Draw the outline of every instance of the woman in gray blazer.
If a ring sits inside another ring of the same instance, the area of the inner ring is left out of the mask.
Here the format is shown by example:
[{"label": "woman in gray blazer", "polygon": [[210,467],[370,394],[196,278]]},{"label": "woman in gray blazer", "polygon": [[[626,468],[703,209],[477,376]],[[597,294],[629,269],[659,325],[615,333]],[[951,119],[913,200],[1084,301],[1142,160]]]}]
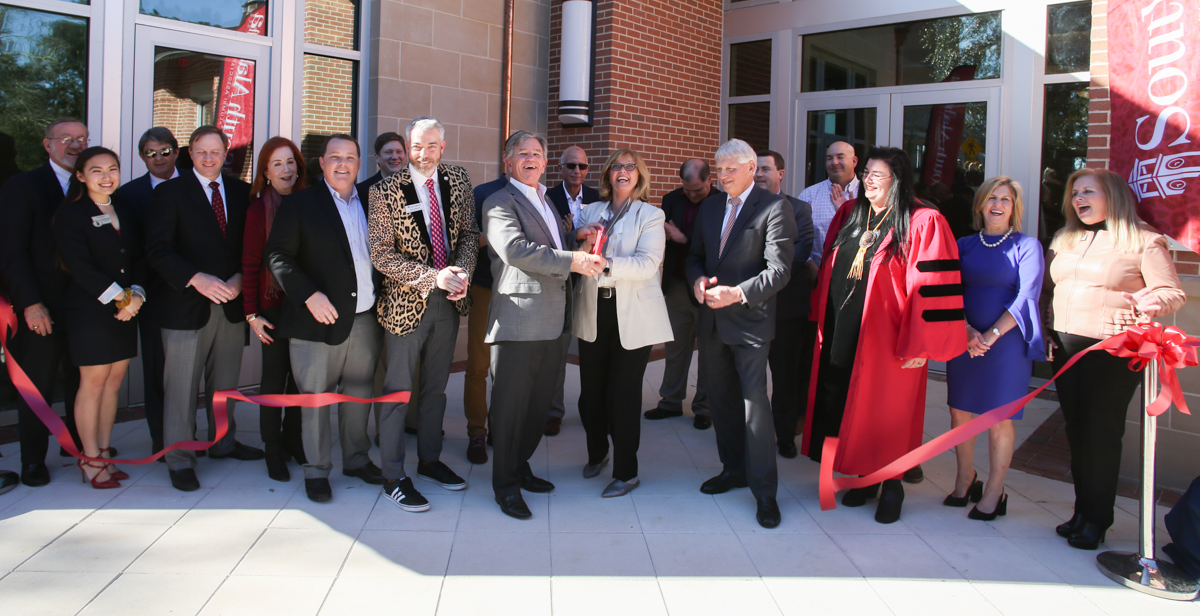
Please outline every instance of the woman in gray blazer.
[{"label": "woman in gray blazer", "polygon": [[583,206],[577,237],[583,248],[607,258],[606,270],[594,277],[581,276],[576,288],[572,322],[574,336],[578,336],[581,380],[580,413],[587,435],[588,462],[583,471],[584,478],[596,477],[607,462],[610,435],[613,449],[613,481],[602,491],[603,498],[626,495],[639,485],[637,451],[639,446],[642,381],[652,345],[672,340],[672,332],[661,288],[660,267],[665,248],[664,213],[647,203],[650,182],[648,170],[638,152],[625,148],[611,155],[601,170],[600,201]]}]

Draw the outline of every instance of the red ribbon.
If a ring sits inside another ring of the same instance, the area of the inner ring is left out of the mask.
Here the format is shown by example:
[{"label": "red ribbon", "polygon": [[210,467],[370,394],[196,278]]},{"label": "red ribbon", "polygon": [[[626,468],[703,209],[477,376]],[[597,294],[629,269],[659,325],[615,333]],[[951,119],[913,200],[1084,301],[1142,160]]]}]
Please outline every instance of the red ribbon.
[{"label": "red ribbon", "polygon": [[343,402],[355,402],[364,403],[385,402],[408,403],[411,392],[396,392],[376,398],[364,399],[335,393],[246,395],[235,389],[214,392],[214,420],[216,431],[214,441],[189,440],[177,442],[150,456],[136,459],[109,459],[90,458],[80,453],[61,418],[56,414],[14,359],[8,349],[9,331],[15,333],[18,326],[16,315],[10,303],[0,296],[0,346],[4,350],[7,369],[13,385],[35,414],[50,431],[63,449],[76,458],[84,460],[101,460],[118,464],[135,465],[147,464],[176,449],[206,450],[220,440],[228,433],[228,399],[239,400],[272,407],[318,407]]},{"label": "red ribbon", "polygon": [[1173,402],[1182,413],[1189,414],[1175,369],[1198,365],[1197,349],[1200,345],[1200,339],[1188,335],[1178,327],[1149,323],[1130,327],[1127,331],[1097,343],[1073,356],[1050,380],[1022,398],[991,410],[927,442],[865,477],[833,477],[833,466],[839,444],[839,437],[829,437],[824,440],[819,478],[819,496],[822,511],[836,508],[836,493],[842,490],[868,486],[896,476],[947,451],[987,430],[1015,414],[1087,353],[1096,350],[1103,350],[1119,357],[1130,357],[1129,369],[1140,372],[1152,360],[1159,365],[1161,389],[1155,400],[1146,410],[1152,417],[1164,413]]}]

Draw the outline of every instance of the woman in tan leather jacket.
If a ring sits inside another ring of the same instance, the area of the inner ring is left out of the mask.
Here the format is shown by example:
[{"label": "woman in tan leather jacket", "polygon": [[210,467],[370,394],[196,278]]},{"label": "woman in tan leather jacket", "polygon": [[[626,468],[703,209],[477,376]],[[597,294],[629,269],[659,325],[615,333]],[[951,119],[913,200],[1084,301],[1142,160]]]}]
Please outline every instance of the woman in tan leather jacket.
[{"label": "woman in tan leather jacket", "polygon": [[[1063,208],[1066,224],[1049,245],[1047,287],[1053,294],[1049,355],[1058,370],[1073,355],[1103,339],[1122,332],[1138,321],[1154,318],[1180,310],[1186,300],[1164,236],[1147,226],[1137,215],[1131,193],[1121,177],[1105,169],[1082,169],[1071,175],[1066,184]],[[1096,549],[1113,521],[1113,515],[1127,408],[1140,382],[1139,373],[1129,370],[1127,360],[1100,351],[1087,354],[1057,380],[1057,391],[1065,419],[1076,498],[1074,516],[1055,530],[1074,548]]]}]

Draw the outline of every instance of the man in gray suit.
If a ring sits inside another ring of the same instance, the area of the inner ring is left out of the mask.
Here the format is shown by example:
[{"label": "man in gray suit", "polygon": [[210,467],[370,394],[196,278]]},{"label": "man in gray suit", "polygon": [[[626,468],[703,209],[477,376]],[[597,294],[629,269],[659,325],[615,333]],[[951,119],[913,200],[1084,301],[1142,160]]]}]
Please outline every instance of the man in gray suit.
[{"label": "man in gray suit", "polygon": [[533,492],[553,491],[553,484],[534,475],[528,461],[536,449],[543,434],[558,371],[565,360],[562,339],[570,334],[570,272],[593,276],[603,271],[606,262],[600,256],[571,251],[577,244],[575,237],[546,198],[546,188],[539,182],[546,165],[546,139],[539,134],[518,130],[505,142],[504,155],[509,183],[486,199],[483,208],[484,231],[491,260],[493,290],[489,306],[486,341],[490,346],[493,387],[490,410],[493,440],[493,490],[503,513],[520,520],[533,517],[521,494],[521,488]]},{"label": "man in gray suit", "polygon": [[686,264],[686,273],[701,306],[697,337],[703,350],[711,411],[723,472],[703,483],[701,493],[720,494],[734,488],[750,486],[757,501],[757,520],[765,528],[775,528],[781,521],[776,499],[777,485],[774,427],[766,380],[770,344],[775,334],[776,294],[785,287],[790,278],[797,227],[790,201],[753,185],[757,155],[746,142],[734,138],[717,150],[715,171],[724,194],[711,196],[702,203]]}]

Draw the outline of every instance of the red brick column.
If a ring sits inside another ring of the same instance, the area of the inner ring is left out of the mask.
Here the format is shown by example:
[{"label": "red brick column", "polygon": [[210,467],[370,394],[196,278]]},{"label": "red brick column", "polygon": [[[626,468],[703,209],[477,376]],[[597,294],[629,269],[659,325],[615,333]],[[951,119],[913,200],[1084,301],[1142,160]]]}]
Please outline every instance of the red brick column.
[{"label": "red brick column", "polygon": [[556,2],[551,10],[548,138],[550,145],[547,186],[561,181],[556,167],[560,154],[572,144],[586,148],[592,167],[587,183],[598,186],[600,167],[611,152],[622,147],[632,147],[644,157],[651,172],[651,203],[659,204],[661,196],[678,186],[677,171],[683,160],[694,157],[710,159],[719,144],[721,53],[723,9],[721,0],[694,0],[686,3],[667,0],[593,0],[597,3],[595,84],[595,109],[592,127],[563,128],[557,119],[559,55],[561,31],[561,2]]}]

